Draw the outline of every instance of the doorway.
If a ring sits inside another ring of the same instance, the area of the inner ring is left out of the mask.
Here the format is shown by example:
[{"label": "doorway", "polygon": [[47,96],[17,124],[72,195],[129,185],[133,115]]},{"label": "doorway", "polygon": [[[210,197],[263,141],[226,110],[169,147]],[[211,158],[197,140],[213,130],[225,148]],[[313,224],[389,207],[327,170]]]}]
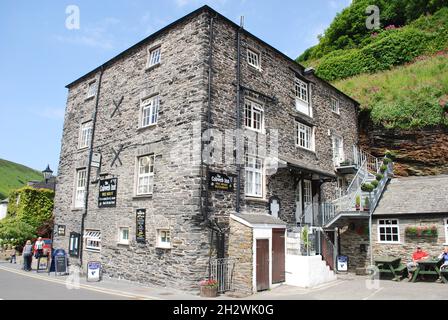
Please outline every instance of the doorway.
[{"label": "doorway", "polygon": [[257,291],[261,291],[269,289],[269,239],[257,239],[256,242],[256,281]]}]

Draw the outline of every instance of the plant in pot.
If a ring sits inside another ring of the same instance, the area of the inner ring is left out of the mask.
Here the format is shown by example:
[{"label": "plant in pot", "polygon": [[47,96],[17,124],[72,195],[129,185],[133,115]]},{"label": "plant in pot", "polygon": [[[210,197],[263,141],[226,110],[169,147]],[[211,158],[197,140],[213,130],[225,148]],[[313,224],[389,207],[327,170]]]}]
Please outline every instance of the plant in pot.
[{"label": "plant in pot", "polygon": [[376,189],[378,187],[379,183],[379,181],[375,180],[374,179],[371,183],[372,186]]},{"label": "plant in pot", "polygon": [[376,174],[376,179],[377,181],[381,181],[384,177],[384,175],[380,173]]},{"label": "plant in pot", "polygon": [[357,195],[355,201],[355,207],[358,212],[360,209],[361,199],[360,195]]},{"label": "plant in pot", "polygon": [[396,158],[396,152],[390,151],[391,150],[386,150],[385,155],[385,157],[390,159],[393,160]]},{"label": "plant in pot", "polygon": [[386,165],[387,165],[393,161],[389,158],[384,158],[383,160],[383,164]]},{"label": "plant in pot", "polygon": [[380,172],[383,173],[387,170],[387,166],[384,164],[380,166]]},{"label": "plant in pot", "polygon": [[374,186],[370,183],[363,183],[361,186],[361,190],[364,192],[369,192],[369,193],[373,191],[374,190]]},{"label": "plant in pot", "polygon": [[369,211],[370,209],[370,202],[369,197],[365,197],[364,202],[364,211]]},{"label": "plant in pot", "polygon": [[218,293],[218,283],[216,280],[212,279],[207,279],[200,282],[200,296],[203,297],[217,297]]}]

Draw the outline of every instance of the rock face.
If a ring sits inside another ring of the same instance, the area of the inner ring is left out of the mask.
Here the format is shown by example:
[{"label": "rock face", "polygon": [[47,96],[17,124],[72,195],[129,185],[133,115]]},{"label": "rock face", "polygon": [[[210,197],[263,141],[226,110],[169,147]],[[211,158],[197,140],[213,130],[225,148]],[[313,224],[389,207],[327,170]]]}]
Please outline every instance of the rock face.
[{"label": "rock face", "polygon": [[399,176],[429,175],[448,174],[448,128],[433,128],[410,130],[391,130],[376,126],[365,116],[360,118],[361,123],[360,128],[360,145],[374,155],[379,157],[383,156],[385,151],[389,150],[397,152],[397,157],[395,161],[395,174]]}]

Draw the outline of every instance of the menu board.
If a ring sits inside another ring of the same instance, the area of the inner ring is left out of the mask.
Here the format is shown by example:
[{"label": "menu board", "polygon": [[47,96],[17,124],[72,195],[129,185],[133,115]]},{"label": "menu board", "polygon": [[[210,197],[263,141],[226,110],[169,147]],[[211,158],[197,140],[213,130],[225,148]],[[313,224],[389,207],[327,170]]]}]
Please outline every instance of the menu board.
[{"label": "menu board", "polygon": [[146,209],[137,209],[136,214],[136,241],[139,243],[144,243],[146,242],[145,229]]},{"label": "menu board", "polygon": [[54,260],[55,258],[55,272],[58,273],[63,273],[63,274],[67,273],[67,259],[64,253],[60,255],[55,255]]},{"label": "menu board", "polygon": [[111,179],[106,179],[100,180],[99,185],[99,192],[98,205],[100,208],[103,207],[115,207],[116,205],[117,191],[117,178],[109,178]]}]

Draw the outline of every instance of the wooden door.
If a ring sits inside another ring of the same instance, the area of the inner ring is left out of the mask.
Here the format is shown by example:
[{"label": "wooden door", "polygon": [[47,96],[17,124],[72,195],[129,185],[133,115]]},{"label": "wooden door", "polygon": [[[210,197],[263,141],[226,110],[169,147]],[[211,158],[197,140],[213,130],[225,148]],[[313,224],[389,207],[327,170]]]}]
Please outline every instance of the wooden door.
[{"label": "wooden door", "polygon": [[269,289],[269,240],[265,239],[256,240],[256,279],[257,291],[260,291]]},{"label": "wooden door", "polygon": [[279,283],[285,281],[285,229],[272,229],[272,283]]}]

